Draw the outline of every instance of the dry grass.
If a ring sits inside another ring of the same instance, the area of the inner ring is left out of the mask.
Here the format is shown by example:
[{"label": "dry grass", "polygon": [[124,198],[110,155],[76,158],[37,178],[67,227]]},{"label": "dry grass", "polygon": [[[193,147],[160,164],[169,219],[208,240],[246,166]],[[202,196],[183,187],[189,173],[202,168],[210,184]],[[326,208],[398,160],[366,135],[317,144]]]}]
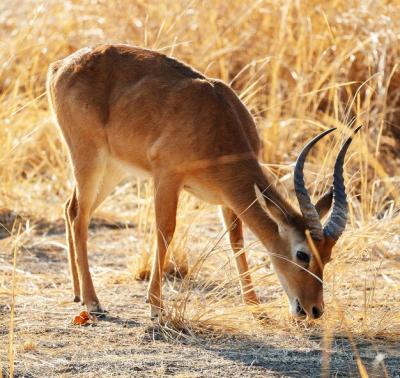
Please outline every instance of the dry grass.
[{"label": "dry grass", "polygon": [[[286,301],[261,246],[249,235],[246,249],[250,256],[254,277],[268,317],[267,326],[256,323],[238,296],[238,279],[214,209],[187,195],[182,196],[178,218],[178,228],[173,248],[179,266],[187,254],[191,274],[183,281],[168,281],[167,324],[163,330],[172,338],[183,330],[193,339],[205,332],[209,337],[234,334],[249,337],[322,334],[327,351],[336,334],[351,338],[399,340],[400,334],[400,211],[400,161],[394,136],[398,135],[400,74],[398,59],[400,52],[400,5],[394,2],[320,1],[299,2],[258,0],[248,1],[171,1],[35,1],[25,0],[0,4],[0,205],[29,216],[21,235],[7,223],[11,236],[1,242],[0,314],[7,314],[7,330],[14,289],[19,306],[48,279],[59,281],[50,275],[33,273],[17,262],[15,287],[13,279],[12,256],[16,241],[19,246],[18,261],[33,248],[51,248],[59,252],[63,240],[49,241],[36,233],[38,218],[53,222],[62,216],[61,206],[71,188],[70,173],[65,153],[52,123],[44,93],[44,82],[48,64],[86,45],[102,42],[123,42],[156,49],[181,59],[211,77],[218,77],[231,84],[255,116],[264,144],[264,163],[283,192],[292,197],[292,170],[295,157],[304,141],[325,127],[338,126],[339,134],[315,149],[307,168],[308,184],[316,197],[330,185],[334,155],[349,126],[363,123],[364,128],[354,141],[346,163],[345,172],[350,201],[350,219],[347,230],[335,249],[333,262],[326,268],[326,310],[323,320],[315,323],[291,323],[286,313]],[[98,280],[119,285],[131,284],[133,277],[145,278],[155,246],[151,183],[137,181],[121,185],[99,210],[108,219],[133,222],[136,226],[135,237],[128,245],[116,240],[99,243],[92,239],[92,246],[104,253],[120,248],[131,256],[124,271],[109,271],[99,275]],[[37,344],[27,332],[20,351],[10,344],[9,359],[0,362],[12,366],[15,353],[36,350]],[[65,280],[52,294],[65,293],[68,287]],[[21,325],[26,321],[18,316],[14,321]],[[326,351],[324,364],[329,367],[329,355]],[[12,314],[10,332],[12,338]]]}]

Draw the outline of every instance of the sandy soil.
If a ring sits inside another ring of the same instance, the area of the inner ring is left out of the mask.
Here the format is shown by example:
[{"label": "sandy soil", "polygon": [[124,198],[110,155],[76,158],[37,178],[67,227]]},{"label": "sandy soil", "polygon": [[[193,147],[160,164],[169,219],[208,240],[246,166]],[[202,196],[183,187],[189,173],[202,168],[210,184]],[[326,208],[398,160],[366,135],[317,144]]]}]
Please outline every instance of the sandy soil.
[{"label": "sandy soil", "polygon": [[[195,377],[257,377],[280,376],[291,377],[320,376],[323,351],[321,336],[317,333],[295,334],[267,333],[259,337],[248,337],[232,334],[215,336],[169,331],[151,322],[145,302],[146,282],[135,281],[129,269],[130,257],[127,249],[136,229],[120,230],[105,228],[100,225],[91,229],[91,265],[98,294],[109,313],[106,319],[100,320],[94,325],[82,327],[72,325],[71,320],[82,308],[79,304],[71,303],[72,295],[69,288],[69,279],[62,226],[50,228],[46,235],[36,233],[27,245],[19,251],[17,265],[17,292],[14,325],[15,377],[80,376],[84,377],[115,376],[151,377],[156,376]],[[356,339],[357,348],[370,376],[400,376],[400,342],[381,339],[370,340]],[[7,350],[9,339],[10,299],[9,292],[12,269],[12,254],[5,238],[0,245],[0,271],[3,276],[4,290],[0,291],[0,364],[4,376],[8,376],[8,361]],[[332,344],[329,376],[358,376],[358,371],[350,343],[345,337],[337,337]],[[379,352],[383,353],[385,369],[379,362]]]}]

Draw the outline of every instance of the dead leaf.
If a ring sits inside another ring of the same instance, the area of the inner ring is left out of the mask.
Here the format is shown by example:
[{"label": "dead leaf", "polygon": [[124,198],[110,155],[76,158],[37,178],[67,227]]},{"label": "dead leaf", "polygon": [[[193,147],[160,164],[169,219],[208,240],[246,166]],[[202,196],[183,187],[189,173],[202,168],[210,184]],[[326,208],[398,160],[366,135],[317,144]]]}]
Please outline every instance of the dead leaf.
[{"label": "dead leaf", "polygon": [[80,326],[87,324],[90,319],[90,316],[87,311],[82,311],[79,315],[74,317],[73,322],[74,325],[82,325]]}]

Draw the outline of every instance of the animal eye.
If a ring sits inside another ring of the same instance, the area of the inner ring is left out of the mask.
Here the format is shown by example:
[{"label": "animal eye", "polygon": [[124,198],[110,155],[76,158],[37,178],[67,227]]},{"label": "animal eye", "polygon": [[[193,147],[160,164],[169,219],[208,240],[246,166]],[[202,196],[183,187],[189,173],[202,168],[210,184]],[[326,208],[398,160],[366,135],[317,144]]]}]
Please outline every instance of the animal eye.
[{"label": "animal eye", "polygon": [[309,263],[310,259],[310,256],[306,253],[301,251],[297,251],[296,254],[297,259],[303,262],[308,263]]}]

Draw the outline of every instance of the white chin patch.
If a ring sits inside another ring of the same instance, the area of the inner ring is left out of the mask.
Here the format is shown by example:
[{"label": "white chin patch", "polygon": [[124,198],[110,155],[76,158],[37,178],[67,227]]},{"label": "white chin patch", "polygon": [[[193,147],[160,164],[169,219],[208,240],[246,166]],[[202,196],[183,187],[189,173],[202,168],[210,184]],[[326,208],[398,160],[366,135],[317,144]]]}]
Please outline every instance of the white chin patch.
[{"label": "white chin patch", "polygon": [[303,319],[307,316],[302,308],[302,312],[299,312],[298,309],[299,305],[297,300],[295,299],[291,300],[290,299],[289,309],[292,316],[296,319]]},{"label": "white chin patch", "polygon": [[294,299],[289,302],[289,310],[292,316],[297,318],[298,317],[300,316],[297,313],[297,301]]}]

